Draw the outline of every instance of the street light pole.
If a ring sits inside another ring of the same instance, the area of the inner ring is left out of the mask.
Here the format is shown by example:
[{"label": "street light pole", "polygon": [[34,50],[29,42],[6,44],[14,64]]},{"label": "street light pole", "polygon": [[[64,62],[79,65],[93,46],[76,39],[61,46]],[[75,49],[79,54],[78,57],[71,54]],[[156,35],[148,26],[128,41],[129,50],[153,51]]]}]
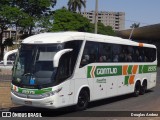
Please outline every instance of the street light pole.
[{"label": "street light pole", "polygon": [[86,18],[86,0],[84,0],[85,7],[84,8],[84,15]]},{"label": "street light pole", "polygon": [[95,34],[97,34],[97,28],[98,16],[98,0],[96,0],[95,11]]}]

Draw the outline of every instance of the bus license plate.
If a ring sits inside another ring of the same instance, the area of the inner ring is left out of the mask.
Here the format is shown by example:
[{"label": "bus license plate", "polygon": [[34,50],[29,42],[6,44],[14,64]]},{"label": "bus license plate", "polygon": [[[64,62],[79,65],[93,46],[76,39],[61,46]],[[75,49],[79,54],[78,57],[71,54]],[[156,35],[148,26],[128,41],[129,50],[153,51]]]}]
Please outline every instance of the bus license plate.
[{"label": "bus license plate", "polygon": [[25,104],[32,105],[32,101],[25,101],[24,100]]}]

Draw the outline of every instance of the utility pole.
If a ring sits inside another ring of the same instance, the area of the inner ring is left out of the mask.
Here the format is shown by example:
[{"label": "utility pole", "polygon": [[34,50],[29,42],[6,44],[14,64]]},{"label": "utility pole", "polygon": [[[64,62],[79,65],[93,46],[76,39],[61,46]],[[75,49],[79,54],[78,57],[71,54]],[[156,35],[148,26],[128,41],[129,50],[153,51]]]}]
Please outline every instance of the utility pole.
[{"label": "utility pole", "polygon": [[84,15],[86,18],[86,0],[84,0],[85,7],[84,8]]},{"label": "utility pole", "polygon": [[97,28],[98,16],[98,0],[96,0],[95,11],[95,34],[97,34]]},{"label": "utility pole", "polygon": [[135,28],[133,27],[130,34],[129,38],[131,41],[131,38],[133,34]]}]

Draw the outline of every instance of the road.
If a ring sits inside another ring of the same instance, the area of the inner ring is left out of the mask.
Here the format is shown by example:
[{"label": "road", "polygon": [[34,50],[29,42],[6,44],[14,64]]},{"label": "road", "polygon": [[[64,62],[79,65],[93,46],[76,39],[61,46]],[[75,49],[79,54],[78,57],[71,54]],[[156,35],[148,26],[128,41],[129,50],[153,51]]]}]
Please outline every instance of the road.
[{"label": "road", "polygon": [[[36,108],[21,106],[8,109],[4,110],[6,111],[17,112],[41,112],[44,118],[45,117],[51,117],[46,119],[52,119],[52,117],[56,117],[58,119],[61,117],[67,117],[64,119],[68,120],[72,119],[69,117],[74,117],[79,118],[86,115],[88,120],[92,118],[88,118],[91,117],[99,117],[99,119],[102,119],[104,115],[105,116],[109,117],[109,118],[105,120],[118,120],[123,118],[117,118],[120,117],[125,117],[127,120],[127,117],[133,113],[144,113],[144,114],[148,113],[143,111],[149,111],[149,113],[159,114],[159,118],[155,118],[155,117],[144,119],[147,120],[151,120],[160,119],[160,69],[158,69],[157,80],[157,86],[152,90],[150,90],[145,94],[138,97],[134,97],[131,95],[127,95],[111,98],[97,101],[89,103],[89,107],[87,110],[78,112],[73,111],[71,107],[55,110],[51,110],[39,108]],[[116,118],[114,119],[111,118],[114,117],[115,114]],[[138,120],[140,119],[138,118],[137,118]]]}]

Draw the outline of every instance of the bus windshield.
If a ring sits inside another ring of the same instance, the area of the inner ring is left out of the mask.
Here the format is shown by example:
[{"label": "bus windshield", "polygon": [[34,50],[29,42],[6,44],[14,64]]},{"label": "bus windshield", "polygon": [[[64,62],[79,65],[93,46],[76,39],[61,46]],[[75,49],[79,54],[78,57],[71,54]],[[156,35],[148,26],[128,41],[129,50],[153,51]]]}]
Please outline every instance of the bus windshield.
[{"label": "bus windshield", "polygon": [[17,85],[22,87],[27,86],[31,88],[35,88],[45,86],[45,87],[54,83],[54,79],[57,68],[54,68],[53,65],[53,58],[56,53],[62,49],[63,49],[63,44],[59,44],[43,45],[36,45],[22,44],[19,51],[17,55],[16,61],[13,70],[13,80],[12,82]]}]

